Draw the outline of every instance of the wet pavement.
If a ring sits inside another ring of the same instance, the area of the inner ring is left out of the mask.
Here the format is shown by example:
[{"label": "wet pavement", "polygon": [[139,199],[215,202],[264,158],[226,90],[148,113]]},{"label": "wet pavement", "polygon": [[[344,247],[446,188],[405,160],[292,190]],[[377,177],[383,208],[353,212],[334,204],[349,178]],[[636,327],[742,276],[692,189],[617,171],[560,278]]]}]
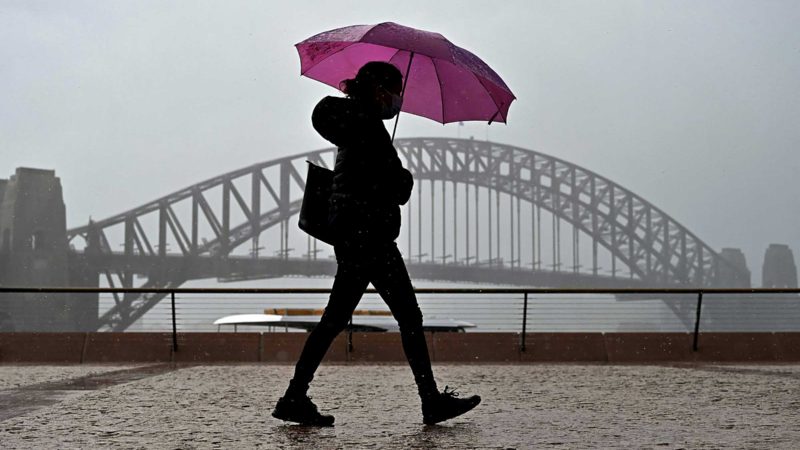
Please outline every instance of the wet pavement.
[{"label": "wet pavement", "polygon": [[0,391],[42,383],[78,378],[121,370],[131,369],[144,366],[149,364],[119,364],[79,365],[75,364],[69,365],[9,364],[0,364]]},{"label": "wet pavement", "polygon": [[[58,377],[58,370],[50,370],[50,376],[59,378],[50,381],[23,383],[17,383],[17,388],[0,390],[0,421],[23,415],[34,410],[60,402],[85,390],[95,390],[133,381],[157,374],[176,369],[175,365],[166,364],[148,365],[129,368],[117,369],[110,367],[101,367],[89,370],[87,375],[70,378],[64,378]],[[29,377],[28,380],[32,380],[36,377]]]},{"label": "wet pavement", "polygon": [[[255,364],[186,366],[96,367],[93,373],[75,375],[75,366],[46,366],[47,380],[15,386],[1,385],[0,399],[40,392],[58,392],[47,402],[31,402],[26,410],[7,413],[5,404],[0,422],[0,446],[6,448],[466,448],[797,448],[800,436],[800,365],[749,366],[483,365],[436,365],[434,369],[441,388],[446,384],[466,394],[479,393],[484,401],[475,411],[441,425],[424,427],[410,370],[404,365],[325,365],[319,371],[310,393],[322,410],[336,416],[335,428],[313,428],[284,424],[268,415],[291,375],[292,366]],[[0,373],[25,380],[25,372],[42,373],[42,366],[0,366]],[[51,378],[62,369],[61,379]]]}]

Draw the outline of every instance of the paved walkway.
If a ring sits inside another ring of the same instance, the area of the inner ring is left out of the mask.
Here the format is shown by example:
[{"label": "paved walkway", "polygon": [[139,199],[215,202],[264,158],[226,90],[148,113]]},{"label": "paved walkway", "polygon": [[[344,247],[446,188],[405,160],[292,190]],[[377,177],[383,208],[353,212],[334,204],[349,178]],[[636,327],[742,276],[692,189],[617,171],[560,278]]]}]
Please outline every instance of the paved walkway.
[{"label": "paved walkway", "polygon": [[[485,400],[475,411],[439,426],[423,426],[410,370],[405,365],[326,365],[321,368],[310,393],[323,410],[336,415],[336,427],[319,429],[287,425],[270,417],[269,412],[283,390],[292,370],[290,366],[258,365],[207,365],[170,368],[149,366],[143,370],[114,366],[0,366],[0,379],[15,381],[0,383],[0,407],[8,416],[0,419],[0,444],[4,449],[31,448],[399,448],[796,448],[800,438],[800,365],[774,366],[682,366],[540,365],[437,365],[434,370],[442,388],[448,383],[466,394],[479,393]],[[57,390],[52,402],[32,403],[26,411],[12,411],[14,397]]]}]

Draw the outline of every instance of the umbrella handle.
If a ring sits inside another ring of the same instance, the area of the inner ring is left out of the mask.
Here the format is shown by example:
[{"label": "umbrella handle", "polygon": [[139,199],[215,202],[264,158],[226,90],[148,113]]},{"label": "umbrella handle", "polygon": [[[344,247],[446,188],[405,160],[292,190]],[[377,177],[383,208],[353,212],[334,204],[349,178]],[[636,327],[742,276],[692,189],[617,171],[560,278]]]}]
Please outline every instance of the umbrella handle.
[{"label": "umbrella handle", "polygon": [[[411,66],[414,56],[414,52],[410,52],[410,56],[405,76],[404,78],[403,85],[401,92],[401,98],[404,97],[404,94],[408,80]],[[394,126],[391,139],[393,143],[397,127],[399,120],[400,112],[398,112]]]}]

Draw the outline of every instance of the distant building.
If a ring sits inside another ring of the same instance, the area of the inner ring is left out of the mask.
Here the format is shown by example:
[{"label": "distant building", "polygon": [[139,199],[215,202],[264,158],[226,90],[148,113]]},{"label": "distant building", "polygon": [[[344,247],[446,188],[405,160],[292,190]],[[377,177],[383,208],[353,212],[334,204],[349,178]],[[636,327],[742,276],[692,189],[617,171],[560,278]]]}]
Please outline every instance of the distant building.
[{"label": "distant building", "polygon": [[764,261],[762,271],[762,287],[767,288],[798,288],[797,269],[792,251],[788,245],[780,244],[770,244],[765,253]]}]

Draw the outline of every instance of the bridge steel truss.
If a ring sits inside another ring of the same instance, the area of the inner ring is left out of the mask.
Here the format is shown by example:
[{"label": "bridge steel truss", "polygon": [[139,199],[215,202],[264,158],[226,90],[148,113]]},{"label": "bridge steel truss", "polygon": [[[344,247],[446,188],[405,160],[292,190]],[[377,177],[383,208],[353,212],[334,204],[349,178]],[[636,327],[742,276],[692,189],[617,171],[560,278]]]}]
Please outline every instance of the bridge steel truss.
[{"label": "bridge steel truss", "polygon": [[[535,260],[528,271],[521,270],[521,249],[520,202],[530,203],[531,212],[544,210],[553,216],[553,230],[558,233],[560,221],[572,224],[575,247],[579,230],[591,238],[592,256],[591,274],[578,274],[578,249],[573,247],[572,279],[555,261],[552,270],[555,280],[580,281],[606,286],[710,287],[717,286],[750,286],[746,276],[678,222],[639,196],[608,179],[572,163],[531,150],[484,141],[437,138],[396,139],[395,146],[419,185],[429,181],[432,195],[434,182],[453,183],[453,213],[457,215],[456,184],[475,187],[474,203],[478,201],[478,187],[497,195],[495,236],[491,229],[491,200],[489,204],[488,259],[482,262],[478,257],[478,229],[471,238],[466,234],[465,257],[449,265],[442,240],[442,264],[419,263],[418,275],[446,273],[449,279],[469,281],[483,271],[490,278],[511,284],[535,284],[532,275],[544,272]],[[133,287],[133,274],[147,274],[146,288],[175,288],[192,279],[224,276],[237,261],[230,252],[250,240],[257,270],[267,269],[277,274],[325,274],[331,272],[331,261],[316,261],[316,242],[304,261],[289,257],[289,219],[299,212],[304,187],[304,160],[329,168],[336,154],[333,147],[260,163],[209,179],[113,217],[68,230],[69,242],[81,237],[86,245],[82,253],[76,252],[72,255],[105,277],[109,286]],[[164,298],[165,293],[114,295],[114,306],[99,319],[98,328],[116,331],[124,330]],[[504,265],[500,256],[500,193],[516,200],[516,219],[511,202],[511,264]],[[257,258],[261,232],[279,225],[280,247],[277,258]],[[599,247],[611,254],[612,278],[599,275],[597,259]],[[109,239],[110,230],[121,228],[123,252],[114,251]],[[616,283],[617,264],[628,268],[631,279]],[[417,230],[421,234],[421,188],[417,188]],[[143,226],[144,216],[157,217],[156,226]],[[412,263],[412,227],[408,224],[409,259]],[[560,255],[560,237],[553,239],[553,255]],[[431,223],[431,254],[436,246],[434,227]],[[178,204],[190,205],[186,214],[178,214]],[[530,234],[542,235],[531,222]],[[422,236],[416,236],[420,258]],[[465,217],[469,221],[469,201],[467,197]],[[308,268],[312,253],[317,265]],[[454,227],[451,239],[455,242],[458,227]],[[469,242],[474,239],[476,244],[471,254]],[[178,252],[166,250],[171,242]],[[450,234],[442,229],[441,240]],[[222,199],[210,201],[218,193]],[[460,246],[453,242],[454,253]]]}]

